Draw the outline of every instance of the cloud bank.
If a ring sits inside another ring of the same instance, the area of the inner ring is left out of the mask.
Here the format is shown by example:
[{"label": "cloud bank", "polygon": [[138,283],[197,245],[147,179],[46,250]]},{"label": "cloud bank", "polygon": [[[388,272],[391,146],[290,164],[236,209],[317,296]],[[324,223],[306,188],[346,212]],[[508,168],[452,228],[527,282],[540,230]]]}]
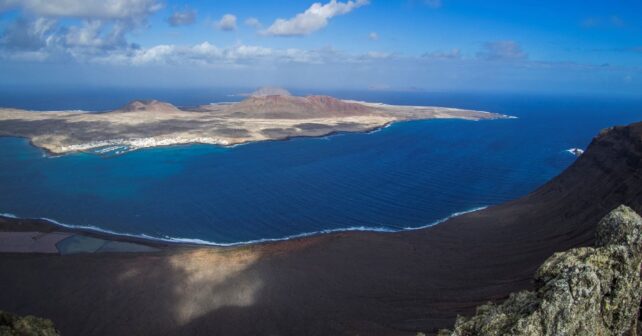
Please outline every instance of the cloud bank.
[{"label": "cloud bank", "polygon": [[155,0],[85,0],[81,1],[71,0],[0,0],[0,10],[16,9],[20,9],[25,12],[38,16],[49,17],[68,17],[83,18],[106,19],[128,19],[144,17],[157,11],[162,8],[162,3]]},{"label": "cloud bank", "polygon": [[[128,42],[126,36],[131,32],[144,26],[148,17],[162,8],[162,4],[155,0],[86,0],[82,1],[66,0],[0,0],[0,12],[10,10],[19,10],[21,15],[6,27],[0,36],[0,54],[6,58],[21,60],[39,60],[70,57],[77,59],[89,58],[106,52],[138,49],[138,45]],[[74,19],[70,24],[68,19]]]},{"label": "cloud bank", "polygon": [[[15,10],[4,16],[0,33],[0,74],[0,82],[12,83],[27,80],[31,73],[31,81],[71,81],[73,74],[102,69],[94,75],[84,77],[79,82],[91,80],[99,82],[113,75],[115,84],[125,78],[127,82],[157,83],[166,72],[169,84],[176,85],[174,78],[183,76],[183,83],[192,83],[194,78],[208,84],[218,80],[226,85],[281,78],[285,81],[298,81],[304,85],[346,85],[397,88],[403,85],[419,87],[424,83],[434,83],[436,88],[450,87],[459,89],[483,79],[485,87],[526,87],[558,80],[557,87],[575,90],[578,83],[591,82],[595,89],[606,89],[623,82],[630,92],[641,87],[642,70],[637,64],[602,66],[603,60],[594,64],[532,60],[519,42],[512,40],[489,41],[478,45],[463,45],[461,49],[430,49],[410,55],[394,50],[390,42],[397,38],[380,26],[362,26],[354,40],[364,42],[352,51],[334,49],[331,43],[322,48],[296,47],[295,40],[258,39],[249,44],[241,42],[241,31],[234,45],[219,45],[205,38],[199,43],[190,42],[160,43],[154,38],[143,46],[130,41],[138,33],[148,28],[148,19],[162,9],[164,0],[0,0],[0,14]],[[278,19],[263,27],[257,18],[245,17],[244,24],[266,36],[305,36],[324,29],[333,18],[350,13],[368,4],[368,0],[324,0],[287,19]],[[183,7],[162,17],[173,27],[191,25],[196,21],[197,11]],[[230,32],[238,29],[236,15],[226,14],[213,24],[216,29]],[[607,17],[599,20],[605,28],[614,29],[627,24],[619,18]],[[637,42],[608,52],[626,52],[635,57],[642,49]],[[420,0],[431,7],[441,7],[441,1]],[[385,33],[386,38],[377,42],[367,42],[380,40],[379,33]],[[212,33],[210,24],[206,33]],[[521,78],[523,83],[515,83]]]}]

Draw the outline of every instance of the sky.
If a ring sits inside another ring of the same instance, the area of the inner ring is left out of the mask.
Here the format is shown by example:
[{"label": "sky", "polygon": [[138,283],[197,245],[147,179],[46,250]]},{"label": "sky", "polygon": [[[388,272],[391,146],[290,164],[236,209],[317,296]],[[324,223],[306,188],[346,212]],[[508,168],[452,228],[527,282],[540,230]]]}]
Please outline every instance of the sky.
[{"label": "sky", "polygon": [[146,0],[0,0],[0,86],[35,87],[45,86],[190,87],[254,87],[267,85],[300,88],[407,91],[528,92],[610,94],[642,94],[642,0],[493,1],[433,0],[323,0],[319,2],[303,0],[272,0],[254,1],[232,0],[200,1]]}]

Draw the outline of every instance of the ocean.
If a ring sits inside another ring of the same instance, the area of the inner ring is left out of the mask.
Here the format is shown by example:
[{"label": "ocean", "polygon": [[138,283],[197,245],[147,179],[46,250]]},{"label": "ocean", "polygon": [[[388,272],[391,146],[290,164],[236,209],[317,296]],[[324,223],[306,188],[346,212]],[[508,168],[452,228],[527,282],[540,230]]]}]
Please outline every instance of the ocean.
[{"label": "ocean", "polygon": [[[642,100],[630,98],[494,94],[414,93],[339,91],[326,93],[336,97],[396,104],[445,106],[475,109],[511,115],[519,118],[487,121],[437,120],[402,122],[371,133],[344,133],[321,138],[297,138],[285,141],[266,141],[227,148],[207,145],[191,145],[145,149],[109,157],[83,153],[50,158],[23,138],[0,138],[0,213],[22,217],[51,219],[61,224],[158,239],[224,245],[278,239],[338,230],[367,230],[394,231],[429,226],[457,213],[494,205],[525,195],[560,173],[576,159],[567,149],[585,148],[600,129],[642,120]],[[154,98],[185,106],[242,99],[231,94],[234,90],[114,90],[42,91],[36,95],[13,91],[0,91],[0,105],[41,110],[66,109],[103,110],[112,109],[133,98]]]}]

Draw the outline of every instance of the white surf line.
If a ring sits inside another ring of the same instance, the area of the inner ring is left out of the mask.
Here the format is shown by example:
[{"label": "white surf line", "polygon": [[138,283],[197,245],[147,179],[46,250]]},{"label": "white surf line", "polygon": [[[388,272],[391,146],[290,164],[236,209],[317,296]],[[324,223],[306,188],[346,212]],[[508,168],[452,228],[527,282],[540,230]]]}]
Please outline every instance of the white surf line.
[{"label": "white surf line", "polygon": [[448,220],[458,216],[486,209],[489,206],[484,206],[454,213],[446,217],[426,225],[415,227],[402,227],[395,229],[381,227],[372,227],[362,226],[342,228],[328,229],[301,233],[279,238],[264,238],[239,242],[225,243],[214,242],[196,238],[164,237],[156,237],[145,234],[135,234],[118,232],[93,226],[85,226],[63,223],[46,217],[30,218],[19,217],[10,213],[0,213],[0,216],[17,219],[35,219],[44,220],[61,227],[79,230],[81,234],[84,231],[88,231],[123,237],[127,237],[153,241],[180,244],[187,244],[222,247],[230,247],[284,241],[326,234],[344,232],[373,232],[390,233],[419,230],[431,227],[442,223]]}]

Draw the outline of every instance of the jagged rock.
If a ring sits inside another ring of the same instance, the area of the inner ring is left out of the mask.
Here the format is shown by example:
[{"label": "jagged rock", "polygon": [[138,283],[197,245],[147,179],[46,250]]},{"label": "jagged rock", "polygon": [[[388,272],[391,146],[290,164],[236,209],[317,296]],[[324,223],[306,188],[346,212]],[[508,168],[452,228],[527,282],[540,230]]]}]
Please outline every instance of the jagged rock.
[{"label": "jagged rock", "polygon": [[55,329],[52,321],[32,316],[21,317],[7,312],[0,311],[0,336],[59,336],[59,332]]},{"label": "jagged rock", "polygon": [[637,317],[642,291],[642,285],[640,279],[640,269],[642,258],[642,218],[627,206],[620,206],[602,219],[598,225],[596,236],[596,247],[584,247],[554,254],[538,270],[535,277],[535,291],[523,291],[511,294],[508,299],[501,304],[486,304],[478,308],[475,316],[468,318],[458,317],[453,331],[443,330],[439,332],[439,336],[506,335],[635,335],[637,327]]}]

